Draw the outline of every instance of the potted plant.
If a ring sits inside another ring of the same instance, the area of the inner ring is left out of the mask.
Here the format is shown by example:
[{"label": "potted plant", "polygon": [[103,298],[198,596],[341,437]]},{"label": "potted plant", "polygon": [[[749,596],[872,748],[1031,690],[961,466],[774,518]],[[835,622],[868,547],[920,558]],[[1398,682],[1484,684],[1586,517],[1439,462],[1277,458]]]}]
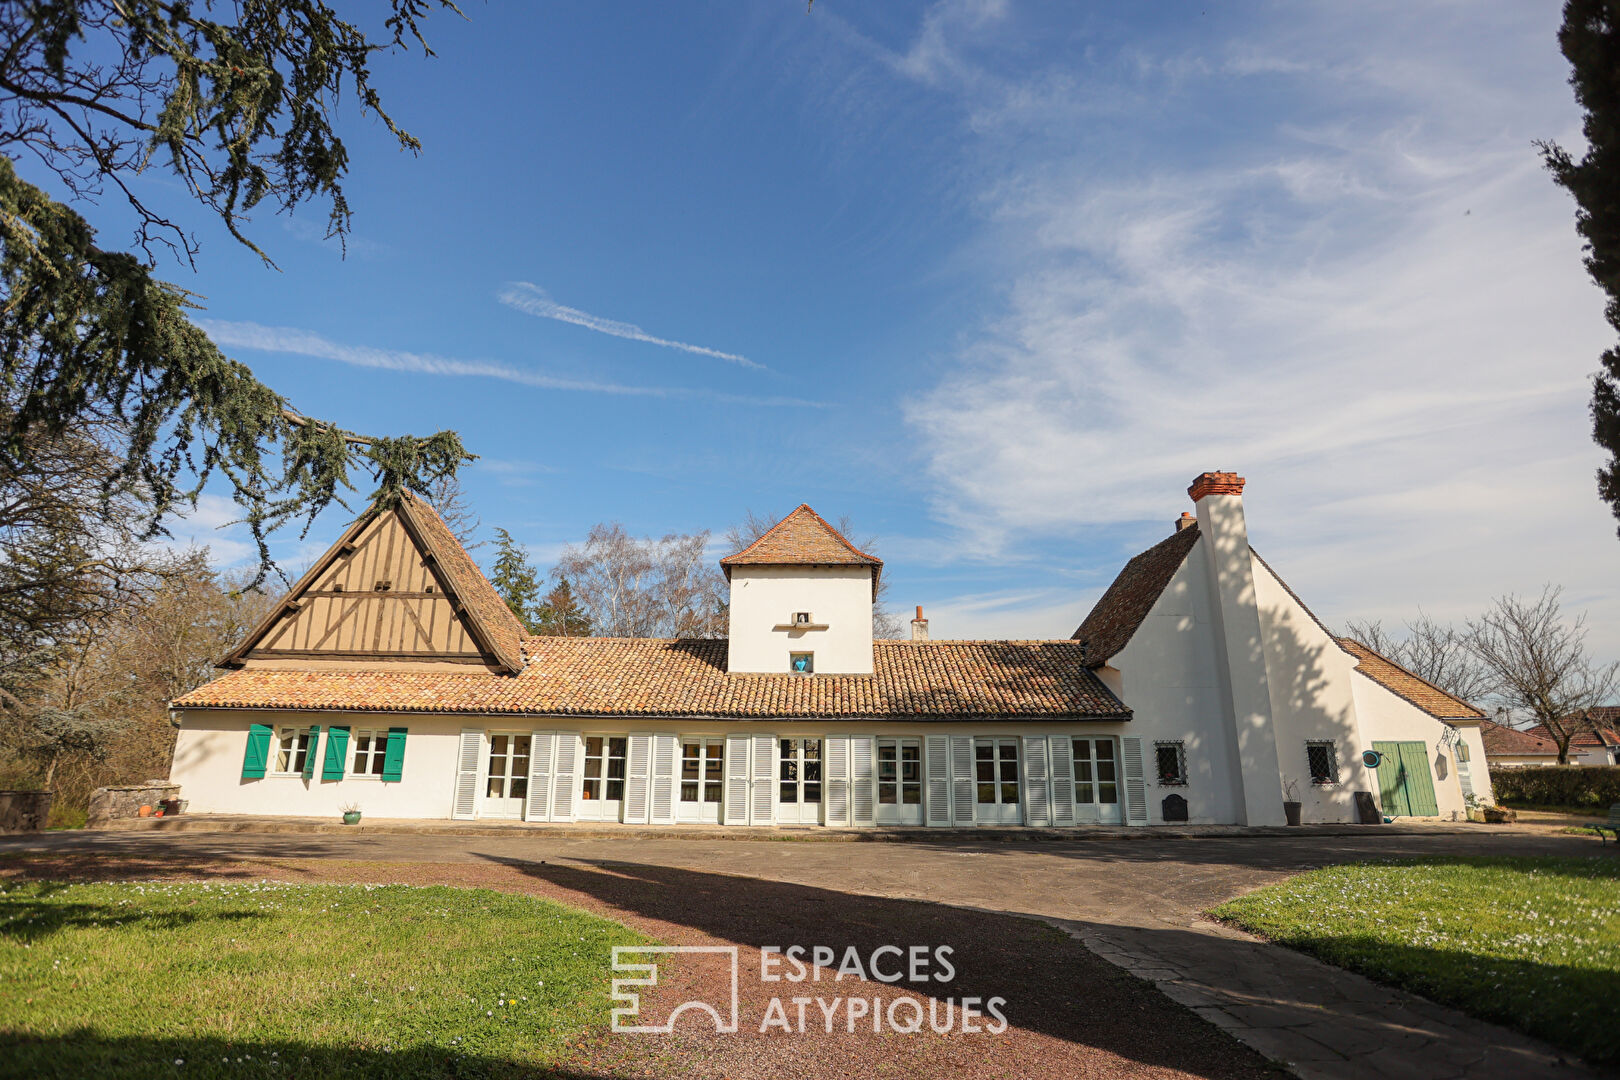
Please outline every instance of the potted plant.
[{"label": "potted plant", "polygon": [[342,822],[346,825],[357,825],[361,820],[362,812],[358,804],[351,803],[345,805],[341,808]]},{"label": "potted plant", "polygon": [[1298,798],[1298,785],[1296,780],[1285,780],[1284,789],[1285,800],[1284,805],[1286,822],[1288,826],[1299,826],[1301,822],[1302,804]]}]

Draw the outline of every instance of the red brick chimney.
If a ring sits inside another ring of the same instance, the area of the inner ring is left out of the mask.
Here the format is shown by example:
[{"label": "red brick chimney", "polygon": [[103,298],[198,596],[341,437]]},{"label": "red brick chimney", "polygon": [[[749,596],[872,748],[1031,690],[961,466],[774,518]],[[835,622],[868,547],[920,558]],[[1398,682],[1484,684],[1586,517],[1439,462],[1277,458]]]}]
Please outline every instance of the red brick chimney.
[{"label": "red brick chimney", "polygon": [[923,641],[929,640],[928,620],[923,616],[923,609],[921,605],[916,605],[916,617],[911,621],[912,640]]},{"label": "red brick chimney", "polygon": [[1183,511],[1175,523],[1175,531],[1179,532],[1189,527],[1196,525],[1196,519],[1189,512]]},{"label": "red brick chimney", "polygon": [[1245,484],[1245,479],[1232,472],[1205,472],[1195,479],[1188,489],[1188,494],[1195,503],[1208,495],[1216,494],[1225,495],[1241,495]]}]

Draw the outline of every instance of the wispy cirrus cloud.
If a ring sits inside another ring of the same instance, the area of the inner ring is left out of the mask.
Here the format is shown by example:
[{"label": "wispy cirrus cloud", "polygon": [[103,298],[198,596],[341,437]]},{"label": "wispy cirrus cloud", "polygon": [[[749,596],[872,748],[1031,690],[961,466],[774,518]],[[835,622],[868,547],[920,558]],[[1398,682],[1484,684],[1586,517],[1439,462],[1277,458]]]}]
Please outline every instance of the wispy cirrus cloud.
[{"label": "wispy cirrus cloud", "polygon": [[441,376],[491,378],[540,389],[673,399],[705,399],[748,406],[825,408],[827,403],[785,396],[762,397],[731,394],[696,388],[634,385],[560,377],[496,361],[468,360],[429,354],[334,342],[314,332],[296,328],[267,326],[256,323],[198,318],[195,322],[220,347],[296,355],[334,361],[356,367]]},{"label": "wispy cirrus cloud", "polygon": [[497,297],[501,303],[532,316],[560,321],[611,336],[719,359],[751,369],[768,370],[765,365],[738,354],[655,336],[635,324],[606,318],[559,304],[541,287],[529,282],[513,282],[500,292]]}]

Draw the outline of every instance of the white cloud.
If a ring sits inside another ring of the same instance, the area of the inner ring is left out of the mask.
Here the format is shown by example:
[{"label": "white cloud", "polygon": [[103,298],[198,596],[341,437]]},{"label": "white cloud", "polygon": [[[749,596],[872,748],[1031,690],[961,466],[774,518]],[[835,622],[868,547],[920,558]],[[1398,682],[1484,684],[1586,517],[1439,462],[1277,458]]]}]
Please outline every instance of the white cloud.
[{"label": "white cloud", "polygon": [[530,315],[568,323],[611,336],[724,360],[748,368],[765,370],[765,366],[744,356],[711,348],[658,337],[633,324],[609,319],[556,303],[543,288],[528,282],[514,282],[497,294],[501,303]]},{"label": "white cloud", "polygon": [[[936,383],[909,398],[904,415],[922,443],[934,511],[978,557],[1110,530],[1156,538],[1185,505],[1185,485],[1205,468],[1245,472],[1255,544],[1325,617],[1473,614],[1495,595],[1559,580],[1591,606],[1618,602],[1613,524],[1595,498],[1585,406],[1589,375],[1607,338],[1599,295],[1584,276],[1569,202],[1540,169],[1530,138],[1569,135],[1575,116],[1553,39],[1558,12],[1525,9],[1444,50],[1446,31],[1370,12],[1358,22],[1341,8],[1334,28],[1293,26],[1225,49],[1227,63],[1178,63],[1172,55],[1127,76],[1106,62],[1048,122],[1068,125],[1093,99],[1160,95],[1159,114],[1257,77],[1284,82],[1297,109],[1265,99],[1277,116],[1233,118],[1243,132],[1187,155],[1151,142],[1159,127],[1028,138],[1040,112],[986,106],[1017,99],[991,78],[935,76],[962,60],[943,19],[926,20],[902,74],[959,94],[964,126],[976,134],[966,172],[983,178],[982,201],[997,265],[1016,267],[999,314],[968,334]],[[1037,70],[1022,81],[1045,96],[1063,83]],[[1620,628],[1609,622],[1592,643],[1620,652]],[[1003,624],[962,608],[973,634]],[[1540,60],[1490,62],[1522,53],[1536,41]]]},{"label": "white cloud", "polygon": [[218,346],[297,355],[325,359],[359,367],[430,375],[491,378],[542,389],[663,398],[704,398],[725,403],[764,407],[826,407],[825,403],[784,396],[751,396],[680,387],[628,385],[558,377],[494,361],[456,359],[429,354],[335,343],[309,330],[200,318],[193,320]]},{"label": "white cloud", "polygon": [[170,516],[164,523],[171,535],[153,542],[153,546],[178,551],[195,548],[209,548],[209,562],[216,567],[229,567],[256,557],[257,549],[245,525],[241,524],[242,510],[233,500],[219,495],[201,494],[196,507]]}]

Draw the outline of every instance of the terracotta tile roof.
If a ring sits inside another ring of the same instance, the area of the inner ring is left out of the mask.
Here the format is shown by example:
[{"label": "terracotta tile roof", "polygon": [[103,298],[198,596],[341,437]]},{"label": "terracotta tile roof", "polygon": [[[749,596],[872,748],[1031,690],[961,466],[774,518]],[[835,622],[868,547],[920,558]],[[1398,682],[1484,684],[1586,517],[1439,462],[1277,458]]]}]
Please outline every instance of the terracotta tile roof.
[{"label": "terracotta tile roof", "polygon": [[514,673],[522,668],[522,644],[526,629],[481,571],[433,507],[408,491],[400,506],[431,552],[458,599],[464,604],[476,634],[486,639],[483,643],[497,656],[502,666]]},{"label": "terracotta tile roof", "polygon": [[1198,526],[1192,525],[1178,531],[1128,562],[1072,636],[1073,640],[1086,643],[1088,663],[1098,667],[1124,649],[1199,538]]},{"label": "terracotta tile roof", "polygon": [[1342,637],[1337,639],[1341,647],[1359,661],[1357,670],[1430,715],[1442,720],[1459,719],[1480,719],[1485,715],[1482,711],[1449,694],[1352,638]]},{"label": "terracotta tile roof", "polygon": [[1480,725],[1481,737],[1487,756],[1545,756],[1557,758],[1557,746],[1551,740],[1523,731],[1513,729],[1484,718]]},{"label": "terracotta tile roof", "polygon": [[875,582],[883,564],[881,560],[858,549],[806,504],[802,504],[747,547],[719,560],[729,577],[731,567],[738,565],[862,565],[872,567]]},{"label": "terracotta tile roof", "polygon": [[[1577,731],[1571,738],[1570,747],[1587,747],[1591,748],[1620,745],[1620,735],[1615,730],[1604,725],[1604,721],[1619,718],[1616,714],[1620,714],[1620,707],[1600,707],[1592,710],[1594,719],[1599,725],[1596,731],[1588,730]],[[1538,737],[1552,742],[1553,737],[1544,724],[1538,724],[1526,730]]]},{"label": "terracotta tile roof", "polygon": [[531,663],[517,676],[457,672],[248,669],[233,672],[174,701],[175,708],[240,708],[623,717],[702,717],[760,719],[1129,719],[1130,712],[1082,661],[1079,645],[1071,641],[874,641],[874,675],[728,675],[726,640],[688,640],[536,637],[523,642]]}]

